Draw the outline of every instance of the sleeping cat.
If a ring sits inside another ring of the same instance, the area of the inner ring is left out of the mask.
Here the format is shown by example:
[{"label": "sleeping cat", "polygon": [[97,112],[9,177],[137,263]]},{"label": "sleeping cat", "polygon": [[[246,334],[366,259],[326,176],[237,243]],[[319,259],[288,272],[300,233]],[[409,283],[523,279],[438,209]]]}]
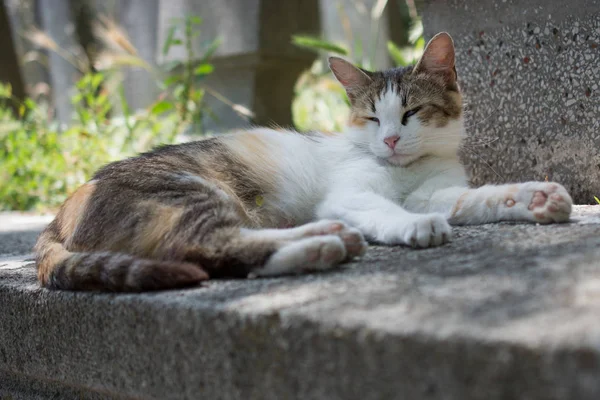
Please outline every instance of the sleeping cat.
[{"label": "sleeping cat", "polygon": [[440,33],[429,42],[417,66],[367,73],[340,58],[330,57],[330,69],[345,88],[352,106],[348,127],[342,134],[303,134],[259,128],[180,145],[168,146],[103,167],[64,203],[56,218],[41,235],[36,246],[39,281],[45,287],[55,289],[121,291],[141,291],[190,286],[210,277],[259,277],[329,269],[366,252],[365,239],[390,245],[406,245],[422,248],[441,245],[451,240],[451,224],[479,224],[503,220],[515,220],[547,223],[568,221],[572,201],[566,190],[557,183],[537,182],[468,188],[465,172],[456,154],[464,132],[461,99],[456,77],[454,45],[448,33]]}]

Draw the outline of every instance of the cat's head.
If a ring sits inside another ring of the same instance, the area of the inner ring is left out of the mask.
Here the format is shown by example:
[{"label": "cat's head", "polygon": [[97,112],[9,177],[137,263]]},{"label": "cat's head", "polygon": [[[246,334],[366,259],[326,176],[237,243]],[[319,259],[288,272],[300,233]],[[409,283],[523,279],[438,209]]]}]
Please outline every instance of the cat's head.
[{"label": "cat's head", "polygon": [[439,33],[428,43],[420,60],[414,67],[397,68],[378,72],[370,72],[363,70],[340,58],[334,57],[329,58],[330,67],[337,79],[344,87],[351,103],[351,114],[347,133],[350,139],[362,148],[368,149],[377,157],[394,165],[405,166],[424,156],[433,155],[444,157],[456,155],[463,132],[462,107],[462,100],[457,83],[454,47],[451,37],[446,33]]}]

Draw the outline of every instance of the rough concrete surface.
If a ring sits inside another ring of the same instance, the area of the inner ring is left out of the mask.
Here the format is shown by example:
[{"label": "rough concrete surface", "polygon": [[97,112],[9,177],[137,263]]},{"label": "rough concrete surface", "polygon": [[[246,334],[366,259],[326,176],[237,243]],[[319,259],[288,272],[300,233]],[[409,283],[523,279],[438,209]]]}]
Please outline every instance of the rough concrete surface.
[{"label": "rough concrete surface", "polygon": [[478,184],[550,179],[564,184],[578,204],[591,204],[600,191],[600,87],[600,0],[572,0],[567,2],[556,0],[426,0],[422,10],[425,31],[427,38],[440,31],[447,31],[454,37],[457,53],[457,71],[466,102],[468,139],[462,156],[473,176],[473,183]]},{"label": "rough concrete surface", "polygon": [[371,247],[363,259],[334,272],[276,279],[212,281],[198,288],[157,293],[130,295],[52,292],[38,288],[34,268],[27,255],[43,220],[27,224],[27,217],[0,216],[0,304],[0,399],[74,398],[337,399],[600,399],[600,206],[576,207],[572,223],[546,226],[506,223],[454,228],[455,241],[438,249],[417,250],[401,247]]}]

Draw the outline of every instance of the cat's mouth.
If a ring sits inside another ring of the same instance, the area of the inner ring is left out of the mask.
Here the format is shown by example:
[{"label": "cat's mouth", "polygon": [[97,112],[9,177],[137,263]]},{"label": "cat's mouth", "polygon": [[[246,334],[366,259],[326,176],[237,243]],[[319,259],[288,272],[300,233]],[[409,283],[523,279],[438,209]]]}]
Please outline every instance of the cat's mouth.
[{"label": "cat's mouth", "polygon": [[407,166],[417,160],[423,157],[423,155],[419,153],[394,153],[385,160],[394,165],[401,166]]}]

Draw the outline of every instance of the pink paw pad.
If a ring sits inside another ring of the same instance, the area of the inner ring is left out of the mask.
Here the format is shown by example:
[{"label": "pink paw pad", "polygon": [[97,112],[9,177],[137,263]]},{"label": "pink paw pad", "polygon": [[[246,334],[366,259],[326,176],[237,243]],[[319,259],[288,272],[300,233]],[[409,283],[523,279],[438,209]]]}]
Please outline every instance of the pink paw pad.
[{"label": "pink paw pad", "polygon": [[540,191],[536,191],[533,196],[531,200],[530,204],[528,208],[529,210],[533,210],[535,208],[541,207],[545,205],[547,200],[547,196],[544,192]]},{"label": "pink paw pad", "polygon": [[311,250],[306,253],[306,258],[309,263],[316,262],[320,257],[320,251],[318,250],[313,250],[315,249]]},{"label": "pink paw pad", "polygon": [[333,223],[328,227],[327,231],[331,233],[337,232],[341,231],[344,227],[344,225],[339,223]]},{"label": "pink paw pad", "polygon": [[508,207],[513,207],[515,205],[515,201],[512,199],[508,199],[507,201],[506,199],[505,205]]}]

